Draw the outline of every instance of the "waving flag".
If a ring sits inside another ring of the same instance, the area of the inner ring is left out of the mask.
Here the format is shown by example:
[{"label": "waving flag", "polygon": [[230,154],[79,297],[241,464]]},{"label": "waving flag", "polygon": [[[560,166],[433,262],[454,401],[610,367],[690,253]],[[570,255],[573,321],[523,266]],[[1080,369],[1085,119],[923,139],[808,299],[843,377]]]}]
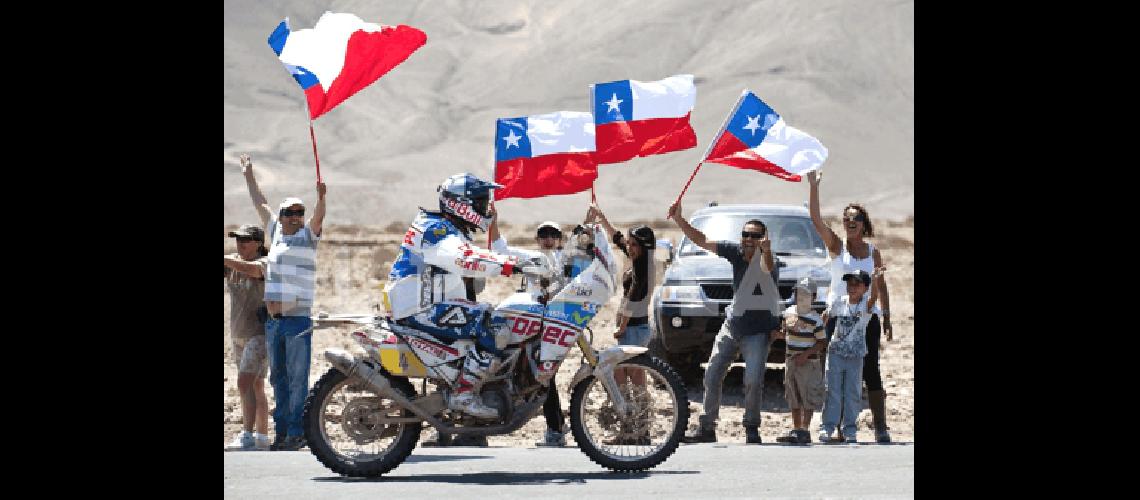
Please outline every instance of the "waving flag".
[{"label": "waving flag", "polygon": [[325,12],[312,29],[290,30],[288,18],[283,21],[269,37],[268,43],[305,92],[311,119],[317,118],[385,74],[426,43],[426,33],[406,25],[388,26],[365,22],[353,14]]},{"label": "waving flag", "polygon": [[695,134],[689,122],[689,117],[695,102],[696,91],[692,75],[676,75],[659,81],[647,82],[625,80],[591,85],[591,91],[597,134],[597,159],[600,164],[623,162],[638,156],[646,156],[693,148],[697,143]]},{"label": "waving flag", "polygon": [[593,116],[586,112],[559,111],[553,113],[497,120],[495,142],[495,181],[505,187],[496,191],[496,199],[517,198],[532,198],[550,195],[571,194],[589,189],[597,176],[597,163],[593,156],[595,148],[595,134]]},{"label": "waving flag", "polygon": [[817,139],[799,130],[787,125],[777,113],[754,94],[745,90],[713,144],[709,153],[704,161],[764,172],[789,181],[797,182],[801,180],[800,174],[819,168],[827,158],[828,151]]}]

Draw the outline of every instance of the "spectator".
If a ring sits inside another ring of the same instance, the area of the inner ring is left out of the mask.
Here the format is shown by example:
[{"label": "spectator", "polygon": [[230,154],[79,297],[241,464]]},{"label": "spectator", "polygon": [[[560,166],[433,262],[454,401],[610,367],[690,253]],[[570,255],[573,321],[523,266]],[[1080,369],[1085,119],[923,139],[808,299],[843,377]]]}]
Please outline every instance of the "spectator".
[{"label": "spectator", "polygon": [[308,224],[304,222],[305,208],[302,199],[290,197],[282,202],[275,217],[255,180],[249,155],[242,155],[240,160],[251,198],[270,238],[265,290],[265,300],[269,317],[266,323],[266,335],[271,382],[276,402],[274,411],[275,439],[271,449],[285,451],[297,450],[305,446],[302,423],[303,406],[308,390],[308,380],[311,362],[312,307],[315,289],[316,247],[321,235],[325,208],[326,185],[321,182],[317,183],[318,200]]},{"label": "spectator", "polygon": [[743,225],[741,243],[722,241],[709,241],[704,233],[690,225],[683,217],[681,204],[679,200],[669,208],[669,215],[692,243],[729,261],[733,270],[733,300],[725,312],[726,318],[714,341],[704,378],[704,414],[700,416],[700,427],[695,433],[684,436],[683,443],[717,442],[716,431],[723,380],[732,362],[741,353],[745,361],[744,390],[745,394],[743,423],[746,433],[746,444],[761,444],[758,428],[761,422],[760,410],[765,367],[771,335],[779,326],[777,303],[779,296],[777,285],[778,277],[778,261],[771,251],[766,227],[761,220],[749,220]]},{"label": "spectator", "polygon": [[814,298],[814,292],[809,278],[805,277],[797,283],[795,291],[795,304],[784,311],[784,337],[786,342],[785,393],[793,418],[793,429],[785,436],[777,438],[777,442],[798,443],[811,443],[809,428],[813,412],[823,408],[825,389],[819,353],[826,347],[823,323],[819,315],[811,308]]},{"label": "spectator", "polygon": [[[587,220],[595,217],[612,236],[613,242],[630,259],[631,265],[627,267],[622,279],[623,291],[622,301],[618,308],[617,330],[613,335],[620,345],[647,347],[651,336],[648,323],[649,292],[652,288],[652,274],[650,252],[655,249],[656,241],[652,229],[646,226],[639,226],[632,229],[628,238],[610,224],[602,211],[592,204]],[[646,383],[644,371],[638,369],[618,368],[613,371],[619,385],[625,386],[627,379],[638,399],[646,399],[649,394],[645,387]],[[605,443],[612,445],[650,445],[649,425],[639,425],[637,430],[630,432],[622,431],[621,435]]]},{"label": "spectator", "polygon": [[[551,255],[556,269],[562,270],[564,265],[562,253],[563,234],[558,224],[551,221],[545,221],[536,228],[535,239],[539,252],[509,246],[501,235],[497,226],[497,210],[489,230],[489,237],[492,242],[491,249],[498,253],[519,257],[520,262],[542,257],[544,253]],[[547,425],[543,440],[535,443],[541,447],[566,447],[564,415],[561,406],[559,393],[555,380],[556,375],[552,377],[543,410],[543,414]],[[526,291],[537,296],[539,301],[544,303],[554,294],[545,289],[550,283],[532,282],[528,279],[526,283]],[[571,278],[577,273],[568,273],[564,278]]]},{"label": "spectator", "polygon": [[843,435],[847,443],[856,443],[856,423],[861,406],[860,383],[863,360],[868,350],[865,331],[872,315],[872,305],[877,297],[876,287],[872,287],[869,298],[866,293],[872,282],[872,276],[860,270],[843,275],[841,279],[845,282],[847,293],[829,304],[827,311],[829,322],[834,322],[834,333],[828,343],[827,372],[827,398],[824,406],[819,441],[826,444],[839,423],[842,410]]},{"label": "spectator", "polygon": [[[825,243],[832,259],[831,284],[827,300],[828,305],[847,292],[840,277],[847,273],[861,270],[869,274],[884,266],[879,250],[870,243],[864,241],[864,237],[874,237],[873,226],[866,209],[858,204],[851,203],[843,210],[843,225],[846,239],[841,240],[821,218],[819,204],[819,184],[822,178],[822,172],[811,171],[807,173],[809,184],[809,208],[813,224]],[[880,275],[876,284],[881,307],[875,306],[874,313],[866,329],[868,351],[863,363],[862,377],[867,386],[868,400],[873,420],[877,443],[887,443],[891,441],[886,422],[885,395],[879,367],[880,336],[885,333],[887,342],[893,341],[893,331],[890,320],[889,295],[885,279]]]},{"label": "spectator", "polygon": [[264,292],[268,250],[264,244],[264,233],[260,227],[254,224],[244,224],[236,231],[231,231],[228,236],[236,239],[238,252],[224,256],[224,273],[230,297],[230,319],[231,355],[234,363],[238,368],[237,386],[239,391],[242,411],[243,430],[226,448],[230,450],[267,450],[270,445],[268,435],[268,404],[264,388],[264,380],[267,374]]}]

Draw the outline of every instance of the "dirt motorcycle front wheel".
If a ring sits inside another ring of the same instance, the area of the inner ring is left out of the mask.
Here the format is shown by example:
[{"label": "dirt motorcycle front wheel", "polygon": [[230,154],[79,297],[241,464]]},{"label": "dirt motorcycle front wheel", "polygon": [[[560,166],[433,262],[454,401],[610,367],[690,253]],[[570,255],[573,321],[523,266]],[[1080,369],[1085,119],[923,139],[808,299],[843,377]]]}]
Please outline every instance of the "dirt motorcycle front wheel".
[{"label": "dirt motorcycle front wheel", "polygon": [[628,415],[620,415],[599,379],[592,375],[581,381],[573,388],[570,405],[571,430],[580,449],[595,463],[615,471],[629,472],[646,470],[664,462],[677,448],[687,426],[689,415],[688,396],[680,376],[666,363],[647,354],[642,354],[619,364],[615,372],[619,388],[632,409]]},{"label": "dirt motorcycle front wheel", "polygon": [[[421,422],[386,424],[381,421],[384,417],[413,417],[412,412],[377,394],[357,378],[350,379],[336,368],[331,368],[313,385],[305,404],[303,418],[304,432],[310,451],[324,465],[338,474],[353,477],[374,477],[382,475],[404,462],[418,442],[422,427]],[[415,397],[415,389],[406,378],[387,375],[391,385],[409,399]]]}]

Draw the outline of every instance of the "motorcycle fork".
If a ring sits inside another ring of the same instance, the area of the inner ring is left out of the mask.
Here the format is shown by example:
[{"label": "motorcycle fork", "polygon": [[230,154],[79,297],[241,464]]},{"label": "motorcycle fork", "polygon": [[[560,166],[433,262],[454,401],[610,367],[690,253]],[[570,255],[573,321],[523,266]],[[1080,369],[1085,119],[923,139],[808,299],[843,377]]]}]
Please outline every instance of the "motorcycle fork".
[{"label": "motorcycle fork", "polygon": [[591,343],[585,340],[585,335],[578,335],[577,344],[583,353],[584,362],[572,381],[571,388],[575,386],[577,382],[592,374],[600,380],[604,388],[614,405],[615,409],[619,415],[628,415],[632,410],[621,391],[614,376],[614,368],[617,363],[607,359],[604,363],[600,358],[599,353],[592,347]]}]

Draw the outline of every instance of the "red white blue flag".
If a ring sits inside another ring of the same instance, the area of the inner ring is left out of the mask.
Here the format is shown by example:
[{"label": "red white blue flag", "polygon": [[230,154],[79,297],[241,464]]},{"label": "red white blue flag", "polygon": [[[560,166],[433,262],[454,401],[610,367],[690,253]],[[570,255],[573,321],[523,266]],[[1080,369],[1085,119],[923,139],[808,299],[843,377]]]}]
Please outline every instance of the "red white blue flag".
[{"label": "red white blue flag", "polygon": [[512,118],[497,119],[495,139],[495,182],[505,186],[495,191],[495,199],[518,198],[532,198],[550,195],[571,194],[589,189],[597,177],[597,162],[594,158],[595,144],[595,128],[591,112],[558,111],[553,113]]},{"label": "red white blue flag", "polygon": [[291,74],[305,92],[311,119],[317,118],[373,82],[402,62],[413,52],[426,43],[426,33],[406,25],[388,26],[365,22],[353,14],[325,12],[313,28],[291,31],[287,17],[268,38],[268,43]]},{"label": "red white blue flag", "polygon": [[828,151],[817,139],[786,124],[780,115],[750,91],[744,90],[725,125],[714,140],[710,152],[704,161],[764,172],[792,182],[800,182],[802,173],[819,168],[827,158]]},{"label": "red white blue flag", "polygon": [[600,164],[623,162],[633,158],[665,153],[692,148],[698,143],[689,121],[690,115],[695,102],[696,91],[692,75],[676,75],[665,79],[651,82],[625,80],[591,85],[591,100],[593,104],[597,138],[597,159]]}]

